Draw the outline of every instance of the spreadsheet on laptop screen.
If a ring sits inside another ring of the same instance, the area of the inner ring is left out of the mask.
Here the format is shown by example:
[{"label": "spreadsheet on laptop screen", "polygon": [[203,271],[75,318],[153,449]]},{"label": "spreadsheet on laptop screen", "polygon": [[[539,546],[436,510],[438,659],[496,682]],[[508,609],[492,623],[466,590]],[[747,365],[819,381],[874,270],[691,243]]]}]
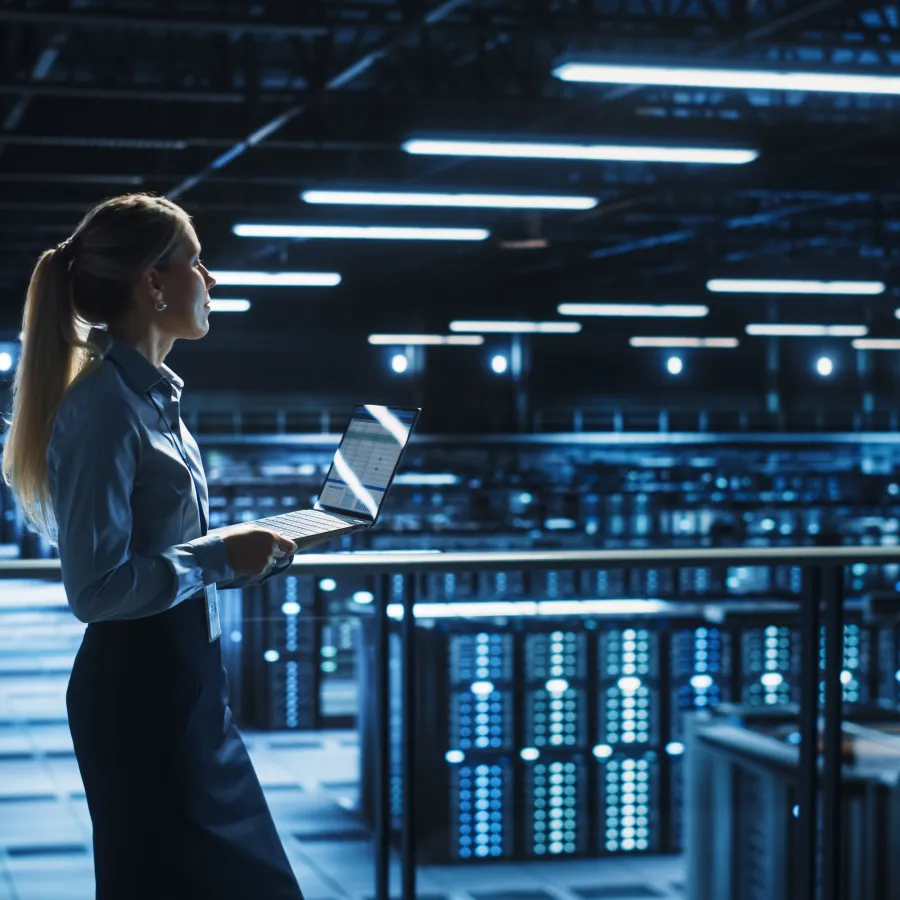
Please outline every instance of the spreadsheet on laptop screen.
[{"label": "spreadsheet on laptop screen", "polygon": [[341,510],[349,514],[376,517],[385,493],[391,481],[415,419],[415,411],[381,406],[367,405],[356,408],[332,463],[319,498],[320,505]]}]

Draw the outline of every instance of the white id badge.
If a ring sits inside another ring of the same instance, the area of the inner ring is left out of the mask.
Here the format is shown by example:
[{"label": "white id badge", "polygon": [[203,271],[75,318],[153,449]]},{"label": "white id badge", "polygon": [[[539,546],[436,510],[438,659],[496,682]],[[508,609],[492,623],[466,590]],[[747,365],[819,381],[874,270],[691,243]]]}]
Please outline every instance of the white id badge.
[{"label": "white id badge", "polygon": [[208,637],[210,642],[217,640],[221,635],[221,626],[219,614],[217,591],[216,585],[212,584],[204,587],[206,606],[206,610],[208,629]]}]

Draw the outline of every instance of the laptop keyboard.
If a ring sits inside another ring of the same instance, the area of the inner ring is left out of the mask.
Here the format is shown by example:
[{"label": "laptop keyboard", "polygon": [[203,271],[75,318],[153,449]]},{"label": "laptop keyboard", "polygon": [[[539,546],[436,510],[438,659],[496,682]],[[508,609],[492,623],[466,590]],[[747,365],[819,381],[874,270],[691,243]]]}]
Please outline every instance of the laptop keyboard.
[{"label": "laptop keyboard", "polygon": [[278,531],[292,539],[306,537],[352,527],[351,523],[335,516],[316,510],[302,510],[253,521],[256,525]]}]

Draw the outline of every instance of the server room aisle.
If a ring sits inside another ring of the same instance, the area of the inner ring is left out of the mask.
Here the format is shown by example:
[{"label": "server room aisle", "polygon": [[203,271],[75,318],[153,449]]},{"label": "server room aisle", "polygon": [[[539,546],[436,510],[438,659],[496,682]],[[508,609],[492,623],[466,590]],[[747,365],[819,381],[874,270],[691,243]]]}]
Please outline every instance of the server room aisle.
[{"label": "server room aisle", "polygon": [[[65,690],[70,668],[84,628],[68,611],[59,585],[7,581],[0,583],[0,900],[90,900],[93,896],[89,816],[65,718]],[[358,798],[358,744],[354,732],[245,733],[245,738],[283,840],[307,900],[361,900],[372,897],[372,857],[368,833],[353,813]],[[422,867],[419,880],[421,900],[655,900],[680,899],[681,861],[674,858],[637,858],[520,865]]]}]

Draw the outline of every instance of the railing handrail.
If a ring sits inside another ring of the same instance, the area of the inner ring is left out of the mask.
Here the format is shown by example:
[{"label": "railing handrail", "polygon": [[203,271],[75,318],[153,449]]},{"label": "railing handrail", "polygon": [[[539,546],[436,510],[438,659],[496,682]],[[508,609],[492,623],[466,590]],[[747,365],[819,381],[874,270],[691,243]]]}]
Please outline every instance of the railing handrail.
[{"label": "railing handrail", "polygon": [[[887,564],[900,562],[900,546],[853,546],[806,547],[802,546],[617,550],[452,552],[412,551],[368,552],[364,551],[298,555],[289,570],[293,574],[349,574],[374,575],[396,572],[417,573],[457,571],[540,571],[615,568],[645,569],[657,566],[674,567],[697,566],[796,566],[801,567],[842,566],[854,563]],[[59,578],[60,560],[0,560],[0,578]]]},{"label": "railing handrail", "polygon": [[[601,431],[481,434],[415,433],[410,440],[411,445],[489,446],[494,445],[589,445],[616,446],[679,445],[684,446],[740,444],[745,445],[804,445],[808,444],[867,445],[898,445],[900,438],[894,430],[857,432],[721,432],[681,431]],[[342,435],[338,432],[245,433],[200,432],[194,435],[199,445],[261,445],[332,447],[338,444]]]}]

